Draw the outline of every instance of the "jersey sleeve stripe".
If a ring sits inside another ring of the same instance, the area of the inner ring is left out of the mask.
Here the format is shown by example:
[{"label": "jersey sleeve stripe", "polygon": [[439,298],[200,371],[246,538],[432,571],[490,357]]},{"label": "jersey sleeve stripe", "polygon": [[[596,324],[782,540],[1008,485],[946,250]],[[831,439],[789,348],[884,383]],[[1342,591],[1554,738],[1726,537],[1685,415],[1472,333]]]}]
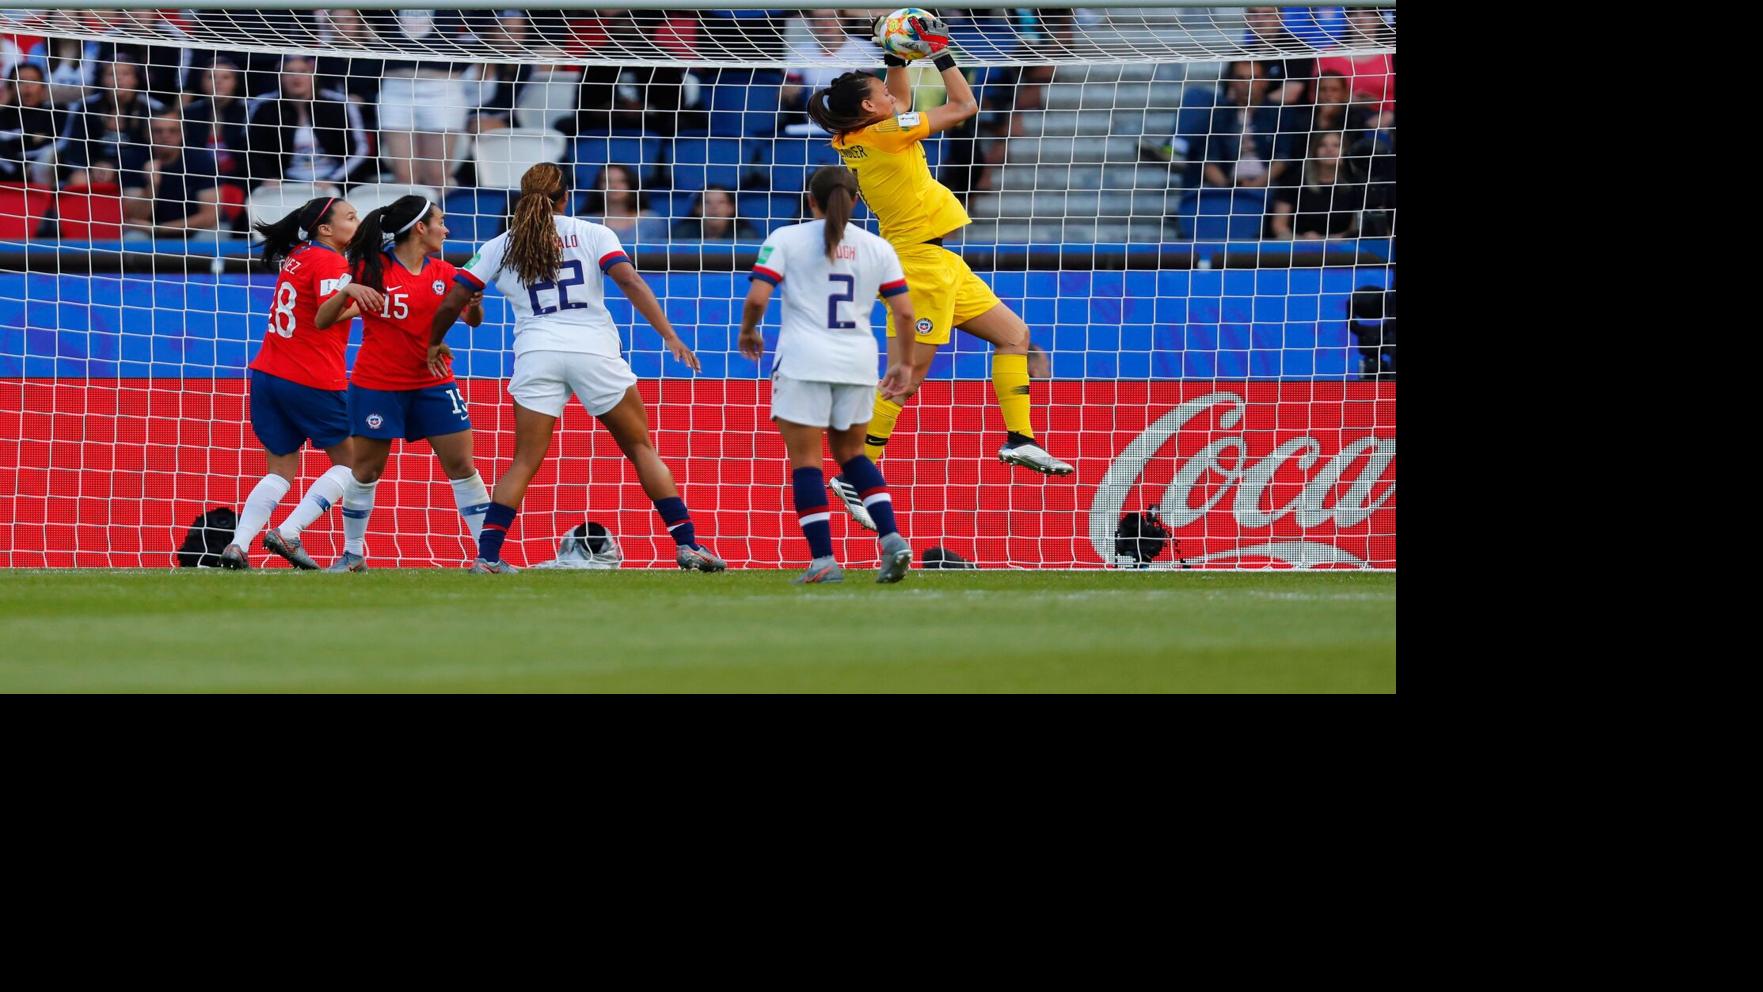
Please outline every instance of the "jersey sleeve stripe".
[{"label": "jersey sleeve stripe", "polygon": [[885,297],[890,297],[908,292],[908,286],[904,278],[891,282],[880,285],[880,294]]},{"label": "jersey sleeve stripe", "polygon": [[755,265],[750,277],[763,280],[773,286],[778,286],[785,277],[781,274],[761,265]]},{"label": "jersey sleeve stripe", "polygon": [[615,251],[608,253],[600,258],[598,264],[603,272],[609,272],[611,267],[622,262],[629,263],[629,258],[623,251]]},{"label": "jersey sleeve stripe", "polygon": [[471,289],[476,290],[481,290],[485,288],[485,284],[469,272],[465,270],[459,270],[454,277],[454,281]]}]

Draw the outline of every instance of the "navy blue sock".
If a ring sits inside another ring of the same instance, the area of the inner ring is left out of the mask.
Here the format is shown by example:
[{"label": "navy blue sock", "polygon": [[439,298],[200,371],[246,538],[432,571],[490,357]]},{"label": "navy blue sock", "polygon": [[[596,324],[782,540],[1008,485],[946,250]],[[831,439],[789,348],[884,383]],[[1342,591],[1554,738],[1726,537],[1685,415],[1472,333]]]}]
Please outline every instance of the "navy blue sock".
[{"label": "navy blue sock", "polygon": [[877,527],[878,534],[882,536],[897,532],[896,521],[885,479],[877,466],[865,455],[859,455],[843,463],[843,474],[846,481],[857,490]]},{"label": "navy blue sock", "polygon": [[653,501],[655,508],[678,546],[696,548],[695,531],[686,506],[680,497],[672,497]]},{"label": "navy blue sock", "polygon": [[830,557],[833,553],[830,529],[830,512],[824,476],[820,468],[802,468],[792,471],[794,501],[799,517],[800,526],[809,544],[812,556],[816,558]]},{"label": "navy blue sock", "polygon": [[486,510],[479,540],[479,557],[490,562],[499,561],[502,547],[518,510],[492,501]]}]

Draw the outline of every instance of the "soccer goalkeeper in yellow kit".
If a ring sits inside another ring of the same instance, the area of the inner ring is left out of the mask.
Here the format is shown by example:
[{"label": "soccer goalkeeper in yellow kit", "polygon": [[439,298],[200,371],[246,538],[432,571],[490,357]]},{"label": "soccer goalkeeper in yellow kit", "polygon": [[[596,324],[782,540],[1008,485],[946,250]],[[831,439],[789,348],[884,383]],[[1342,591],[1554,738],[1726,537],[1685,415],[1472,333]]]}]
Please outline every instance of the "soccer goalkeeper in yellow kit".
[{"label": "soccer goalkeeper in yellow kit", "polygon": [[[880,236],[892,244],[900,258],[917,317],[915,328],[900,329],[889,314],[887,335],[910,334],[910,343],[897,352],[905,357],[882,379],[866,441],[866,455],[879,461],[906,400],[919,388],[936,352],[956,327],[993,345],[992,380],[1008,434],[999,460],[1053,475],[1071,475],[1072,466],[1051,456],[1036,443],[1032,423],[1027,362],[1028,328],[957,255],[942,246],[943,237],[971,222],[964,208],[951,191],[932,178],[920,140],[971,119],[980,109],[970,86],[946,51],[934,59],[949,94],[947,103],[924,112],[909,112],[911,87],[904,60],[888,55],[887,83],[865,71],[847,72],[811,96],[807,107],[810,118],[834,135],[832,145],[857,177],[862,197],[880,223]],[[858,493],[837,476],[829,483],[858,522],[869,527]],[[947,43],[947,32],[935,18],[919,27],[937,52]]]}]

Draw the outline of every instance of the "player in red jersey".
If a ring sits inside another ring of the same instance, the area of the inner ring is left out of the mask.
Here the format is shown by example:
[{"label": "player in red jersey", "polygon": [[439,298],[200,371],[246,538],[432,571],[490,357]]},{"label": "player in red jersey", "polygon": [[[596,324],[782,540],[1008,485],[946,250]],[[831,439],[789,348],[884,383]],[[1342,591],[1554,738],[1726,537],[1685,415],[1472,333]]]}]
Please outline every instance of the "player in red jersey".
[{"label": "player in red jersey", "polygon": [[347,414],[345,356],[351,321],[361,307],[378,308],[383,302],[378,292],[350,282],[343,253],[361,220],[353,206],[338,197],[318,197],[274,223],[255,225],[264,240],[262,261],[279,268],[266,335],[249,372],[250,420],[265,453],[266,471],[246,499],[232,542],[221,556],[225,568],[249,568],[247,549],[299,475],[301,448],[308,440],[327,454],[334,466],[315,481],[285,522],[263,533],[263,547],[305,570],[319,567],[302,548],[300,533],[342,497],[352,461]]},{"label": "player in red jersey", "polygon": [[[430,369],[429,344],[432,321],[458,270],[452,265],[431,255],[441,249],[447,234],[442,211],[425,197],[412,195],[368,213],[346,250],[352,281],[381,293],[382,306],[363,310],[364,337],[347,391],[354,459],[352,476],[344,494],[345,553],[328,569],[334,572],[365,571],[365,535],[377,484],[394,438],[427,440],[440,461],[475,545],[491,499],[474,465],[471,426],[467,407],[452,374],[450,351],[439,360],[439,372]],[[483,318],[480,293],[474,294],[462,315],[467,325],[478,326]]]}]

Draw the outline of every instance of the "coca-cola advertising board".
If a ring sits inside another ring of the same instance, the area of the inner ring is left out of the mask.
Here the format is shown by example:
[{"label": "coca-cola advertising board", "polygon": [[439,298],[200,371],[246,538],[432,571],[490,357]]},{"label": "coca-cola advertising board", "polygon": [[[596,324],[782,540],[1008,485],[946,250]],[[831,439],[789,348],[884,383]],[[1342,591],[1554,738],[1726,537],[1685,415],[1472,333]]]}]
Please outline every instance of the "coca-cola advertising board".
[{"label": "coca-cola advertising board", "polygon": [[[928,382],[908,406],[882,460],[904,531],[920,554],[935,544],[986,567],[1097,568],[1116,566],[1114,532],[1123,514],[1155,509],[1178,543],[1150,562],[1152,568],[1395,568],[1395,383],[1389,382],[1093,381],[1033,384],[1038,440],[1077,469],[1071,478],[1046,477],[996,461],[1004,430],[989,382]],[[0,566],[168,566],[192,519],[214,505],[238,508],[263,471],[262,453],[249,427],[243,379],[0,380],[0,442],[12,456],[0,460]],[[785,450],[768,418],[769,383],[751,380],[672,379],[642,382],[656,446],[677,477],[700,536],[735,567],[795,567],[807,558],[792,508]],[[552,558],[562,532],[589,518],[614,529],[630,567],[672,567],[672,547],[618,448],[592,418],[573,406],[562,421],[548,462],[529,491],[504,554],[518,565]],[[368,538],[370,557],[381,565],[455,566],[469,560],[472,549],[432,452],[418,444],[397,444],[379,488]],[[513,454],[513,420],[504,381],[460,380],[471,409],[479,469],[491,484]],[[841,519],[834,524],[840,560],[859,568],[876,560],[874,536]],[[339,515],[330,512],[305,535],[308,549],[322,559],[340,550]],[[308,451],[300,483],[275,516],[279,520],[329,462]],[[285,564],[257,553],[259,565]]]}]

